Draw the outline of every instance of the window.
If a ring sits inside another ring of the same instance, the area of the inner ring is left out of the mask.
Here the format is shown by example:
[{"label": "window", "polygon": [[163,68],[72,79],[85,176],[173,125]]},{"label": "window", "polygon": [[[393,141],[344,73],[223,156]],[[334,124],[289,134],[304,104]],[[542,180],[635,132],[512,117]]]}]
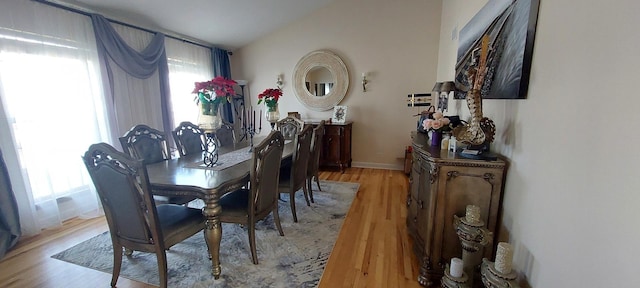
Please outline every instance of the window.
[{"label": "window", "polygon": [[1,121],[8,121],[10,139],[0,139],[2,147],[16,147],[4,153],[15,155],[19,162],[23,177],[20,190],[13,189],[17,198],[24,200],[21,205],[20,222],[25,235],[36,234],[41,229],[59,225],[66,219],[98,211],[98,201],[90,178],[80,158],[92,143],[107,142],[109,129],[104,106],[95,42],[90,18],[85,16],[30,1],[11,1],[0,12],[0,100],[3,108]]},{"label": "window", "polygon": [[174,126],[183,121],[189,121],[197,124],[197,106],[195,100],[195,94],[190,93],[194,90],[194,83],[209,80],[213,78],[213,72],[211,60],[211,50],[206,48],[169,38],[165,38],[165,44],[168,63],[171,94],[171,103],[173,112]]}]

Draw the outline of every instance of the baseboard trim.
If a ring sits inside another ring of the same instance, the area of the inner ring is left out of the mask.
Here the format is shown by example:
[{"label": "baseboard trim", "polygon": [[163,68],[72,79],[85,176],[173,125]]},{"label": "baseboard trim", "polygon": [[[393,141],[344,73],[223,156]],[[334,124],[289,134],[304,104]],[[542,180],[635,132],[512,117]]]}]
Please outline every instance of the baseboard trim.
[{"label": "baseboard trim", "polygon": [[394,170],[404,170],[404,166],[402,165],[391,164],[381,163],[361,162],[352,162],[352,167],[365,168],[379,169]]}]

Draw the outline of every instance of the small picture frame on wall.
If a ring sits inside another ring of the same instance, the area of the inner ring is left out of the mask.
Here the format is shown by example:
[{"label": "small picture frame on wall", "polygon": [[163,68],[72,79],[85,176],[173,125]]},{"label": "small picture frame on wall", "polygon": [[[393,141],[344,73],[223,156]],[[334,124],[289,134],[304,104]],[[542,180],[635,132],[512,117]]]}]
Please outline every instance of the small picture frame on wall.
[{"label": "small picture frame on wall", "polygon": [[334,108],[331,121],[333,122],[331,123],[345,123],[347,116],[348,106],[334,106]]}]

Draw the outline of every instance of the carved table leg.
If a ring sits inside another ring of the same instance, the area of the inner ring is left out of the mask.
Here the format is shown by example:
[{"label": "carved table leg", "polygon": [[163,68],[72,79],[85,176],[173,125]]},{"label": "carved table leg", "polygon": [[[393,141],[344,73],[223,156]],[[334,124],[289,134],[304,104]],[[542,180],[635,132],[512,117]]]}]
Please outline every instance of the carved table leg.
[{"label": "carved table leg", "polygon": [[206,218],[205,237],[209,253],[210,253],[212,262],[212,273],[215,279],[219,279],[221,272],[219,257],[220,246],[222,234],[222,227],[220,223],[219,216],[221,209],[218,202],[217,196],[215,199],[206,199],[206,205],[203,209],[203,214]]}]

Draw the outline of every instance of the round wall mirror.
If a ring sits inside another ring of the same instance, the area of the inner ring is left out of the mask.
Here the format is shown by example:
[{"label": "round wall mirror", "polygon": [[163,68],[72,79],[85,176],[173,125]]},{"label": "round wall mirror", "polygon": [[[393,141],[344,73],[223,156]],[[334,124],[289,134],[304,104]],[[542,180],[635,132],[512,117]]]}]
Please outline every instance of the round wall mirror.
[{"label": "round wall mirror", "polygon": [[349,78],[347,69],[342,59],[332,52],[325,50],[318,50],[303,56],[294,69],[293,82],[296,96],[307,108],[317,111],[324,111],[329,110],[339,103],[345,97],[349,83]]}]

